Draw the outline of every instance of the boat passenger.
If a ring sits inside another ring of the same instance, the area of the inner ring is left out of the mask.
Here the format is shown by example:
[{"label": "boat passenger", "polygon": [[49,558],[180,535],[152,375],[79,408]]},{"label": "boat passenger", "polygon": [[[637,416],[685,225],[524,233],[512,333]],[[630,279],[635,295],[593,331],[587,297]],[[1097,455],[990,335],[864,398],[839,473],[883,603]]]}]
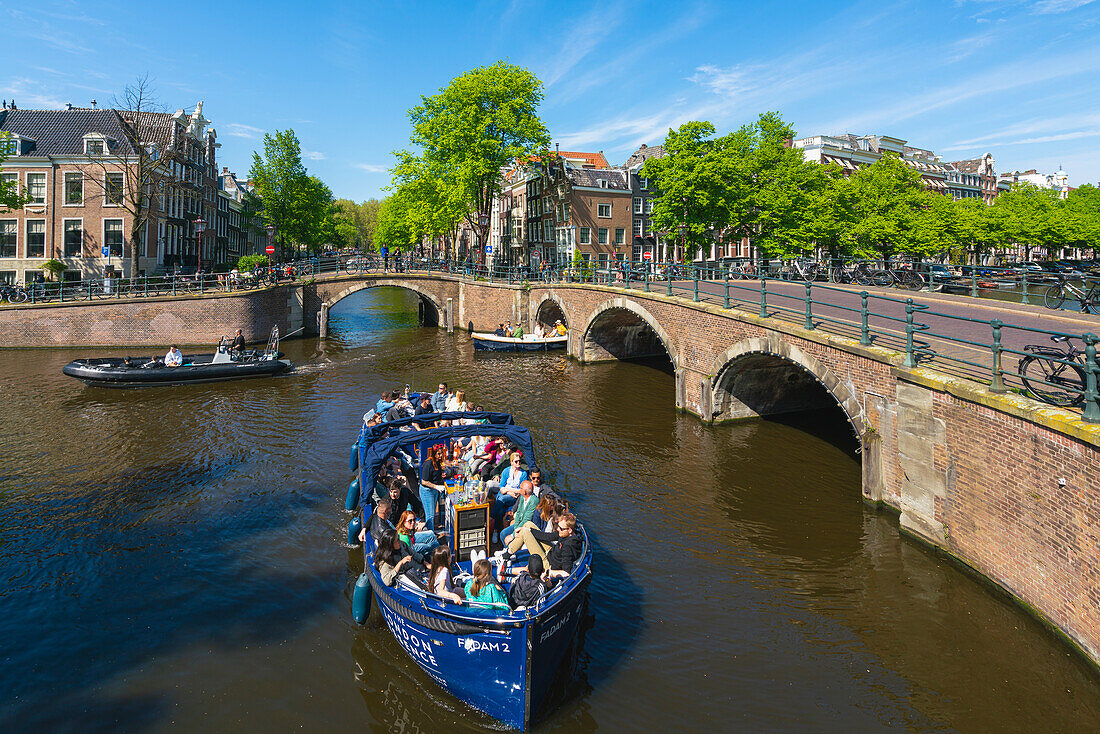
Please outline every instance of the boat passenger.
[{"label": "boat passenger", "polygon": [[554,544],[560,540],[558,529],[560,520],[568,514],[563,505],[556,502],[551,505],[543,507],[539,517],[547,518],[547,509],[549,509],[549,523],[545,529],[541,529],[533,522],[528,523],[518,529],[500,556],[506,564],[524,546],[531,555],[538,555],[547,563],[547,554]]},{"label": "boat passenger", "polygon": [[487,559],[479,559],[473,566],[473,578],[468,581],[465,586],[465,596],[468,602],[477,602],[497,608],[501,608],[505,610],[510,610],[507,599],[503,591],[497,584],[492,576],[492,568]]},{"label": "boat passenger", "polygon": [[494,333],[495,336],[503,337],[506,336],[504,325],[503,323],[500,323]]},{"label": "boat passenger", "polygon": [[414,411],[414,417],[435,412],[435,410],[432,405],[432,396],[426,393],[420,395],[419,403]]},{"label": "boat passenger", "polygon": [[395,400],[394,405],[387,411],[385,420],[389,422],[401,419],[414,416],[414,407],[408,399],[399,395]]},{"label": "boat passenger", "polygon": [[540,322],[535,325],[534,335],[536,339],[541,339],[545,337],[545,332],[541,322]]},{"label": "boat passenger", "polygon": [[394,530],[386,530],[382,535],[375,553],[375,564],[382,578],[383,583],[390,587],[396,585],[398,575],[422,565],[410,552]]},{"label": "boat passenger", "polygon": [[240,353],[244,351],[246,347],[246,343],[243,334],[242,329],[238,328],[234,338],[229,347],[229,351]]},{"label": "boat passenger", "polygon": [[513,328],[510,320],[506,320],[504,327],[504,337],[512,337]]},{"label": "boat passenger", "polygon": [[515,503],[512,513],[512,523],[500,531],[500,539],[502,543],[507,544],[510,538],[522,527],[532,521],[539,500],[533,495],[533,486],[530,481],[526,480],[520,483],[520,494]]},{"label": "boat passenger", "polygon": [[446,404],[449,394],[447,383],[440,382],[438,391],[432,394],[431,399],[431,404],[434,412],[445,412]]},{"label": "boat passenger", "polygon": [[540,469],[537,468],[530,470],[528,479],[531,481],[533,488],[533,494],[537,497],[541,498],[542,492],[542,473]]},{"label": "boat passenger", "polygon": [[440,497],[445,495],[445,488],[442,470],[443,462],[443,445],[438,445],[426,450],[420,468],[420,482],[419,493],[425,516],[425,521],[429,529],[434,532],[436,528],[436,517]]},{"label": "boat passenger", "polygon": [[565,336],[567,329],[562,323],[560,319],[555,322],[555,330],[558,336]]},{"label": "boat passenger", "polygon": [[368,525],[361,530],[359,537],[360,542],[365,542],[367,532],[369,532],[376,545],[380,543],[383,535],[386,530],[396,530],[390,518],[392,515],[392,504],[388,498],[383,498],[376,503],[374,511],[368,521]]},{"label": "boat passenger", "polygon": [[173,344],[170,348],[164,359],[165,367],[178,367],[183,365],[183,355]]},{"label": "boat passenger", "polygon": [[543,579],[544,569],[542,558],[537,555],[532,555],[525,570],[519,573],[511,583],[508,593],[508,599],[512,609],[534,606],[538,601],[548,590],[546,583]]},{"label": "boat passenger", "polygon": [[517,322],[517,323],[511,334],[510,334],[513,338],[522,339],[524,335],[524,331],[521,324]]},{"label": "boat passenger", "polygon": [[418,521],[414,512],[406,509],[399,517],[399,521],[396,526],[398,534],[402,541],[408,545],[415,553],[426,557],[436,548],[440,545],[440,541],[436,534],[427,529],[424,523]]},{"label": "boat passenger", "polygon": [[460,406],[466,402],[465,390],[457,390],[453,395],[448,398],[445,409],[449,412],[457,412]]},{"label": "boat passenger", "polygon": [[499,487],[494,503],[492,516],[497,521],[497,528],[501,527],[504,514],[515,503],[521,494],[520,487],[521,483],[527,479],[527,472],[521,468],[522,458],[521,452],[512,452],[510,459],[510,465],[504,469],[499,478],[499,483],[493,481],[488,483],[488,488]]},{"label": "boat passenger", "polygon": [[454,587],[451,572],[452,558],[450,549],[446,546],[440,546],[435,549],[431,557],[430,567],[428,576],[429,580],[429,588],[431,592],[455,603],[463,603],[464,587]]},{"label": "boat passenger", "polygon": [[380,396],[380,398],[377,402],[375,408],[377,414],[384,415],[394,405],[390,391],[383,391]]},{"label": "boat passenger", "polygon": [[422,509],[415,506],[416,500],[408,486],[408,481],[402,473],[388,478],[386,483],[387,491],[387,495],[393,505],[394,513],[390,516],[395,517],[407,510],[412,510],[415,512],[418,508],[422,513]]},{"label": "boat passenger", "polygon": [[553,545],[547,554],[547,558],[549,565],[548,578],[566,577],[571,573],[574,563],[581,558],[583,550],[583,538],[575,532],[576,517],[570,513],[561,517],[558,522],[558,531],[559,541]]}]

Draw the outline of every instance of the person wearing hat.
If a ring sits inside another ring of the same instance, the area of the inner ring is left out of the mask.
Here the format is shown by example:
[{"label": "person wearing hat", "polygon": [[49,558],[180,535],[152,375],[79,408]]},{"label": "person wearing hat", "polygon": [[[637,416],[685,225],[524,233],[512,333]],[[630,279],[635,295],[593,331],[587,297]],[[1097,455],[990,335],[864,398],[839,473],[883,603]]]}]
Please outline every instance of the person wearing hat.
[{"label": "person wearing hat", "polygon": [[561,320],[557,320],[554,327],[557,332],[558,336],[564,336],[566,333],[566,328],[563,324]]},{"label": "person wearing hat", "polygon": [[[508,592],[508,600],[511,607],[515,609],[534,606],[547,591],[547,585],[543,580],[544,566],[542,558],[537,555],[533,555],[529,558],[527,568],[519,573],[513,581]],[[504,571],[504,566],[502,566],[502,576]]]},{"label": "person wearing hat", "polygon": [[500,323],[497,330],[495,330],[494,335],[502,337],[506,336],[503,323]]}]

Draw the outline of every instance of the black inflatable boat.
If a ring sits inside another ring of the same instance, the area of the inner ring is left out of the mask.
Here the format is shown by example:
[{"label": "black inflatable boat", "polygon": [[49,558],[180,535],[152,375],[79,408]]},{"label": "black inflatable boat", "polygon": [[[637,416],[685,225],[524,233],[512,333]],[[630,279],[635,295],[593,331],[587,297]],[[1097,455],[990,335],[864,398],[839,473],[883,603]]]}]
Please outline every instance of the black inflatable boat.
[{"label": "black inflatable boat", "polygon": [[292,364],[278,351],[279,335],[275,327],[264,352],[249,350],[238,353],[229,349],[230,338],[224,336],[215,353],[185,356],[180,367],[166,367],[162,357],[95,358],[74,360],[63,367],[62,372],[89,385],[122,388],[208,382],[271,376],[291,370]]}]

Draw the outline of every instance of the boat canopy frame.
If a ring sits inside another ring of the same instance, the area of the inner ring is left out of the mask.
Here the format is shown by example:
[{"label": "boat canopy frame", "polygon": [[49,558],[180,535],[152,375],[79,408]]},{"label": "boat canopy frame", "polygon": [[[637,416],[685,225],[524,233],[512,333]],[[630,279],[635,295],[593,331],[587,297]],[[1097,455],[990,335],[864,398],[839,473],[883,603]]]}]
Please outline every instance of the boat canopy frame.
[{"label": "boat canopy frame", "polygon": [[364,426],[360,434],[360,445],[368,447],[382,438],[392,429],[398,429],[414,424],[437,423],[444,420],[471,420],[486,421],[490,425],[510,426],[515,424],[513,416],[507,413],[487,411],[446,411],[435,413],[428,413],[381,423],[371,426]]}]

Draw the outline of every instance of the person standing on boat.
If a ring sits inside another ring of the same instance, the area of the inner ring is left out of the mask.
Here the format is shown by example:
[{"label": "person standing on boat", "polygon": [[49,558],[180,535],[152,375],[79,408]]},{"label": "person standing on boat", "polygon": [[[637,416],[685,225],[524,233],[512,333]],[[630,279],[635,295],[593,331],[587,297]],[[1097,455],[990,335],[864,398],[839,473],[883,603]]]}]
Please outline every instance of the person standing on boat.
[{"label": "person standing on boat", "polygon": [[440,382],[438,391],[431,395],[431,406],[434,412],[444,412],[449,395],[447,383]]},{"label": "person standing on boat", "polygon": [[164,359],[165,367],[180,367],[183,363],[183,355],[173,344],[170,348]]},{"label": "person standing on boat", "polygon": [[495,336],[504,337],[508,335],[505,332],[505,325],[502,323],[500,323],[494,333]]},{"label": "person standing on boat", "polygon": [[425,449],[425,454],[420,467],[420,486],[419,493],[424,512],[427,529],[434,531],[436,527],[436,517],[440,497],[446,492],[442,471],[443,458],[439,446]]}]

